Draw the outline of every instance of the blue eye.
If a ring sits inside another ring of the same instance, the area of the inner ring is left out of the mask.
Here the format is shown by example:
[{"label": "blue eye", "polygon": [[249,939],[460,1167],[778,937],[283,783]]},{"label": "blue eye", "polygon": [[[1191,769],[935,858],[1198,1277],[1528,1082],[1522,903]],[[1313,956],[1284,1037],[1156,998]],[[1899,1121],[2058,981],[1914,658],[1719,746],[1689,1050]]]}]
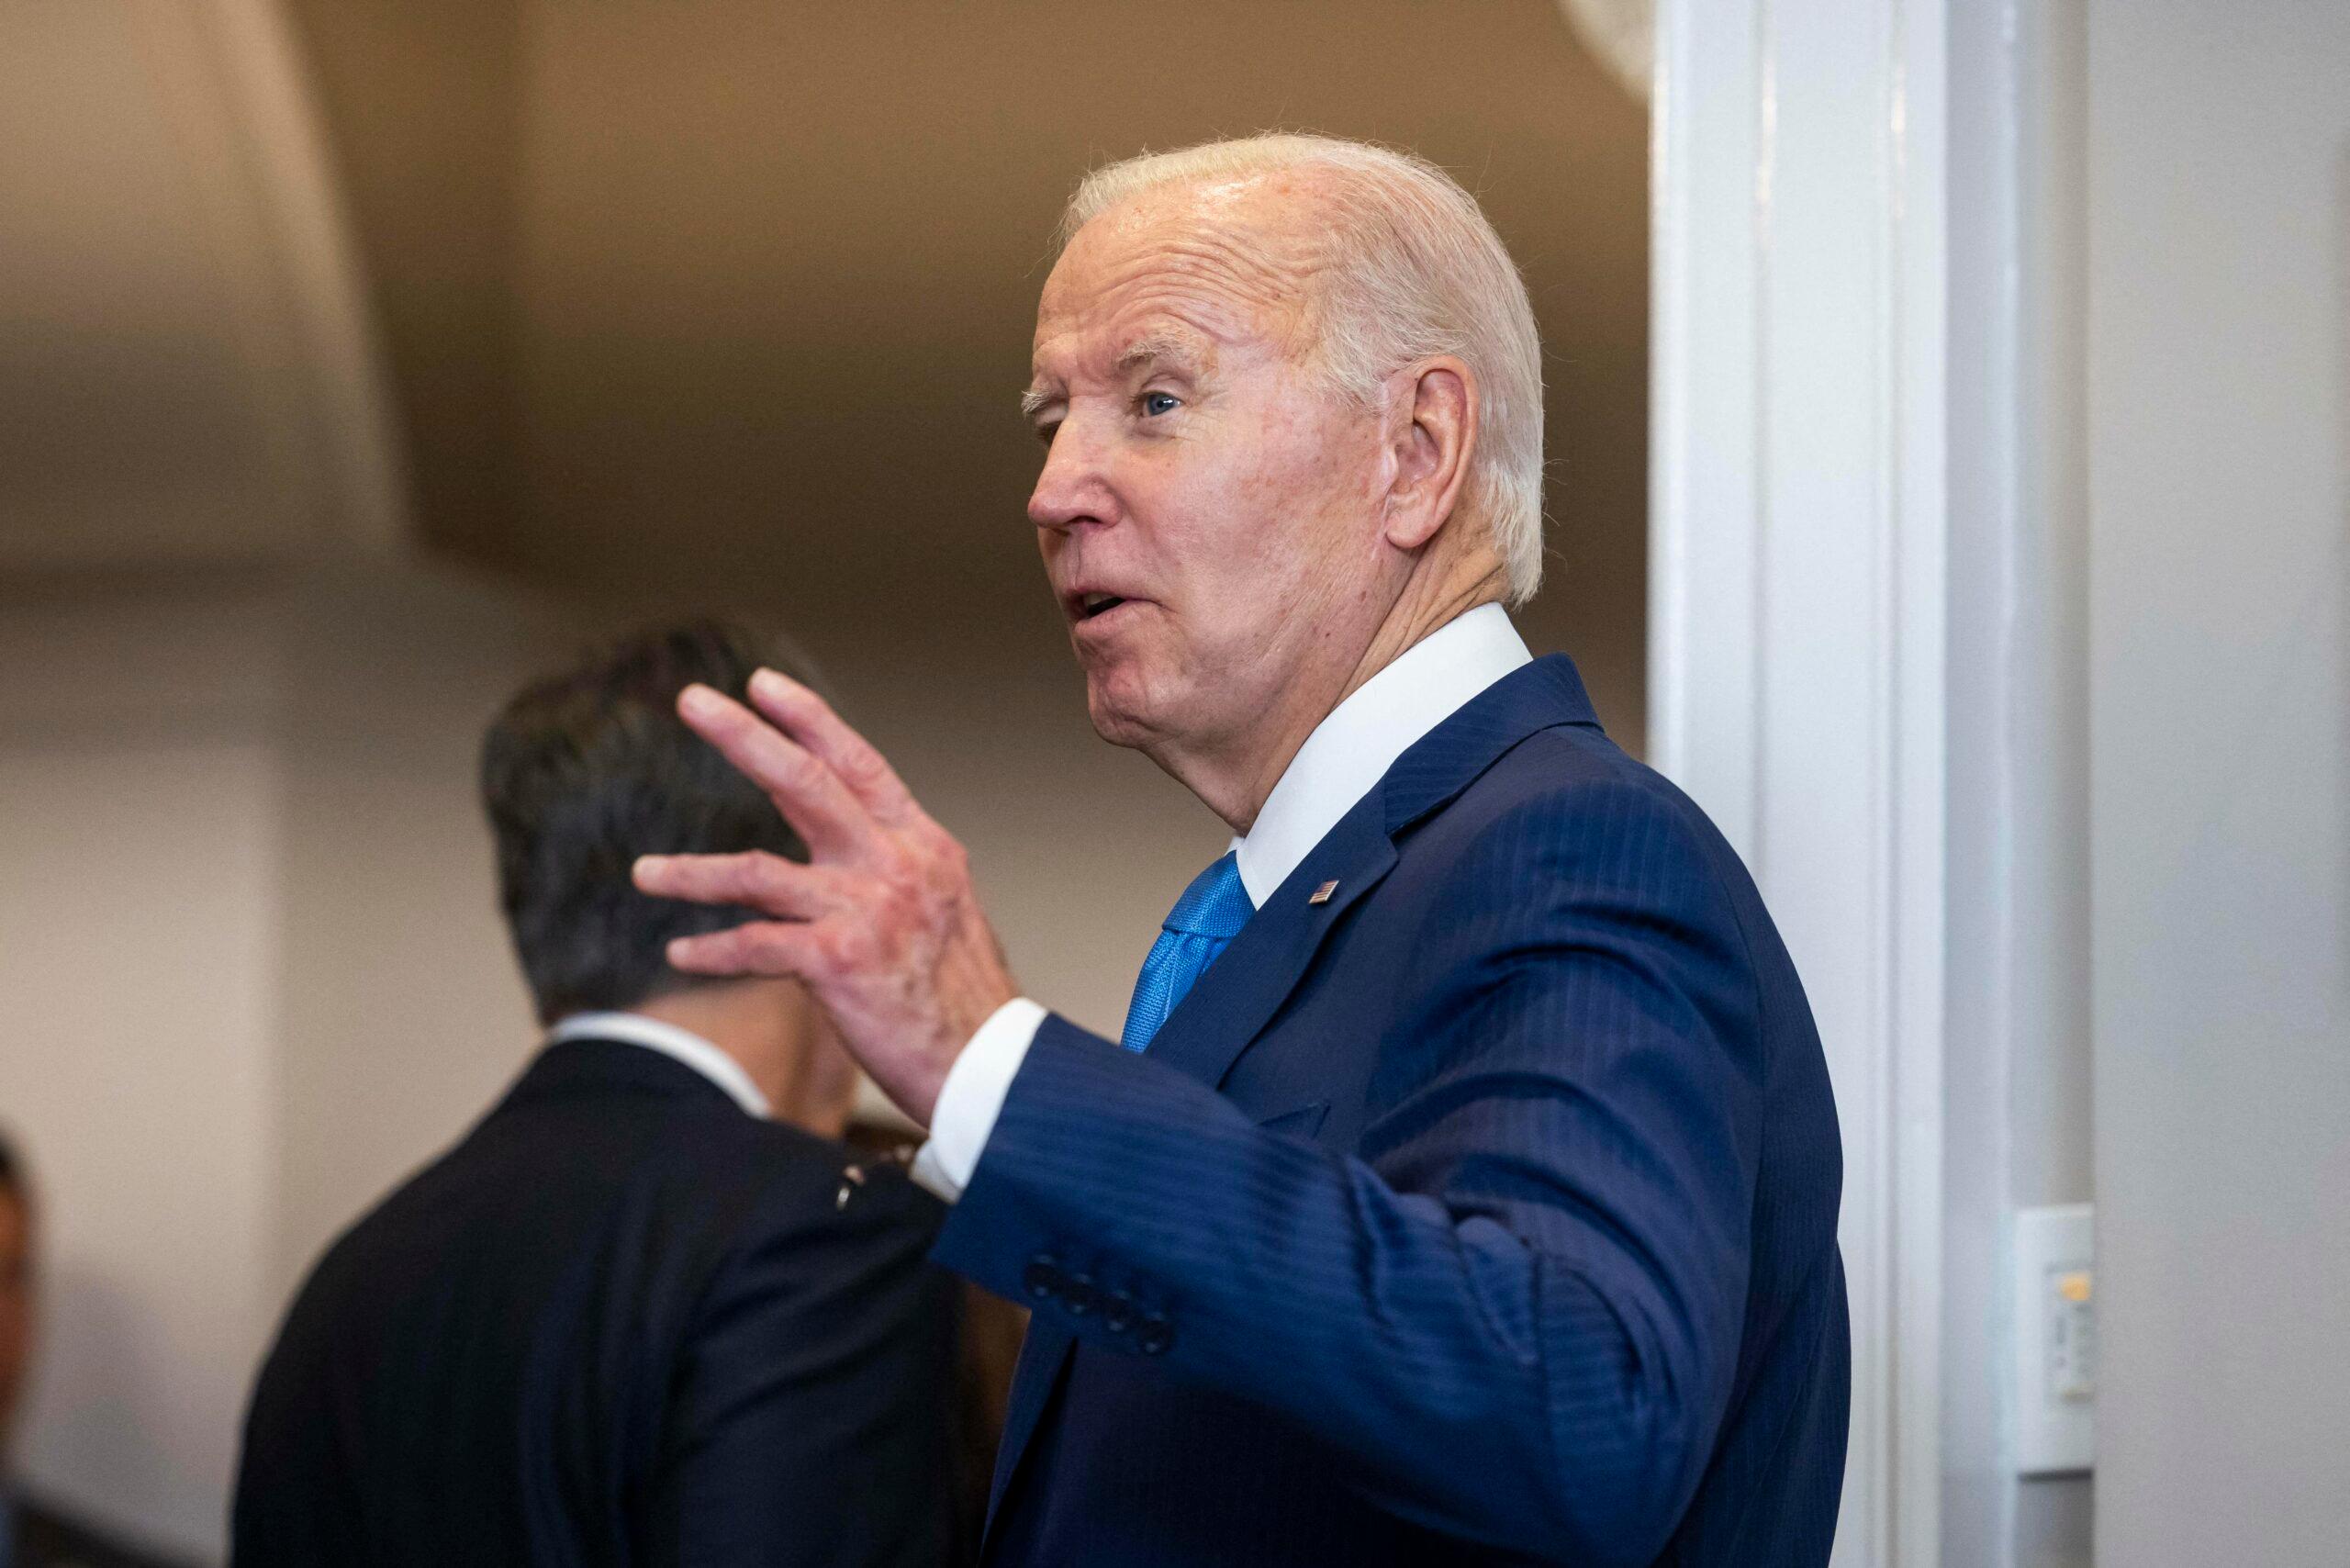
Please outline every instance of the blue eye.
[{"label": "blue eye", "polygon": [[1180,406],[1180,400],[1171,395],[1161,392],[1150,392],[1143,395],[1140,400],[1143,410],[1147,416],[1155,416],[1169,412]]}]

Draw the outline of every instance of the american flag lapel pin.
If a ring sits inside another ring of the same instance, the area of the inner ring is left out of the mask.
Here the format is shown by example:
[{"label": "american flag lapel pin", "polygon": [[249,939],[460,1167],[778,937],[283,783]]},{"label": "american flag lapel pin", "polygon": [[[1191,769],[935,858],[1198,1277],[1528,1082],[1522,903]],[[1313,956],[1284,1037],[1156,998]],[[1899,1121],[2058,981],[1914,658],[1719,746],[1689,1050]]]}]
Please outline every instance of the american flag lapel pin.
[{"label": "american flag lapel pin", "polygon": [[1311,905],[1320,905],[1327,902],[1339,886],[1337,879],[1321,883],[1310,896],[1307,902]]}]

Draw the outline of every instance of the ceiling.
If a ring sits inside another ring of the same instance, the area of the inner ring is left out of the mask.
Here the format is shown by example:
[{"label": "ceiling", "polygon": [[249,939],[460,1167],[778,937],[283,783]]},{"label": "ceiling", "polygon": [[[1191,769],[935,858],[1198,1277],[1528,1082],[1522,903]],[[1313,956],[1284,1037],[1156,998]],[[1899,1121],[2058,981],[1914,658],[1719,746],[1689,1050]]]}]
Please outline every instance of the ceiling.
[{"label": "ceiling", "polygon": [[1058,206],[1086,167],[1136,151],[1274,126],[1406,143],[1449,167],[1479,196],[1526,271],[1547,346],[1553,584],[1525,620],[1532,642],[1576,653],[1613,727],[1637,742],[1642,694],[1647,237],[1645,112],[1577,49],[1553,0],[1368,0],[1186,4],[722,0],[292,0],[353,221],[393,379],[420,529],[437,549],[554,588],[635,604],[705,603],[778,614],[820,649],[851,639],[1011,658],[1067,658],[1021,509],[1038,459],[1014,409]]},{"label": "ceiling", "polygon": [[0,6],[0,574],[180,566],[396,541],[399,524],[361,333],[325,173],[303,117],[295,59],[267,9],[117,0],[17,0]]}]

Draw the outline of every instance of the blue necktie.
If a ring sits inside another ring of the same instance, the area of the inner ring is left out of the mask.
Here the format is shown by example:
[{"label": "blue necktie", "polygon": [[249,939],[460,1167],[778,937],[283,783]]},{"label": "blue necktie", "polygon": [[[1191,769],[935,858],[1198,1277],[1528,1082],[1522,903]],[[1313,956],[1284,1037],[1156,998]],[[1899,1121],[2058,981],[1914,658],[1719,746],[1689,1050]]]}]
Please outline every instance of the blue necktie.
[{"label": "blue necktie", "polygon": [[1245,924],[1254,909],[1239,875],[1236,856],[1229,852],[1195,878],[1167,917],[1161,933],[1143,964],[1122,1034],[1122,1044],[1130,1050],[1142,1051],[1198,979]]}]

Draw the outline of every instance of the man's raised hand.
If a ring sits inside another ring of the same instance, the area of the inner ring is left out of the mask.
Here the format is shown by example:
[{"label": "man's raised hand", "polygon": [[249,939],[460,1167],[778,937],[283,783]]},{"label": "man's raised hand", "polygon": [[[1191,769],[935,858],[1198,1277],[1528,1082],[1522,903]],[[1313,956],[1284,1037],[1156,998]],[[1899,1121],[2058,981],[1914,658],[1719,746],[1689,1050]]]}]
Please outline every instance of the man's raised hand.
[{"label": "man's raised hand", "polygon": [[753,909],[764,916],[728,930],[673,941],[667,958],[678,970],[708,976],[793,976],[803,981],[832,1018],[851,1052],[901,1110],[926,1126],[948,1069],[979,1025],[1017,991],[978,900],[963,846],[923,812],[883,756],[806,687],[763,669],[748,684],[754,711],[705,686],[689,686],[678,698],[679,716],[767,795],[810,848],[806,866],[767,853],[643,857],[635,863],[634,884],[646,894]]}]

